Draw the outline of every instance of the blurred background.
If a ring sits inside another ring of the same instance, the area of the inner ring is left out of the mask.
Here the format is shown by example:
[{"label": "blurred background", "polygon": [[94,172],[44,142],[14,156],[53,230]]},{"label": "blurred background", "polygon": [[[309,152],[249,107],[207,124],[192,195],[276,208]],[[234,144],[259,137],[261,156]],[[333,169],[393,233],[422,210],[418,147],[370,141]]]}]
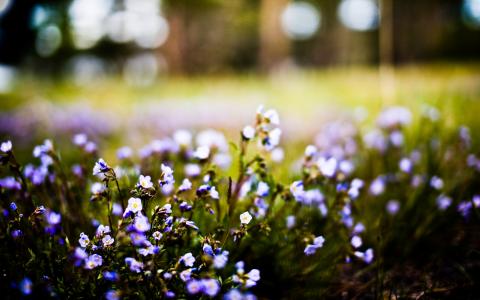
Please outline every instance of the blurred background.
[{"label": "blurred background", "polygon": [[[376,109],[392,103],[411,104],[412,100],[437,105],[444,102],[477,99],[480,94],[478,64],[480,56],[480,0],[238,0],[73,0],[29,1],[0,0],[0,130],[2,135],[31,136],[41,128],[69,130],[73,132],[87,130],[85,118],[99,131],[125,127],[125,119],[130,119],[144,126],[167,131],[174,127],[217,126],[237,128],[244,122],[250,120],[257,105],[261,103],[277,107],[287,119],[286,131],[309,134],[317,129],[321,120],[337,115],[346,107]],[[224,115],[228,109],[235,117]]]},{"label": "blurred background", "polygon": [[[371,65],[382,63],[402,64],[406,63],[445,60],[477,60],[480,54],[480,0],[312,0],[308,1],[276,0],[78,0],[28,1],[0,0],[0,60],[5,68],[11,67],[41,75],[71,75],[78,81],[106,74],[122,74],[132,84],[149,85],[158,74],[202,74],[237,71],[273,71],[284,68],[323,68],[328,66]],[[132,78],[134,72],[142,73],[142,78]]]}]

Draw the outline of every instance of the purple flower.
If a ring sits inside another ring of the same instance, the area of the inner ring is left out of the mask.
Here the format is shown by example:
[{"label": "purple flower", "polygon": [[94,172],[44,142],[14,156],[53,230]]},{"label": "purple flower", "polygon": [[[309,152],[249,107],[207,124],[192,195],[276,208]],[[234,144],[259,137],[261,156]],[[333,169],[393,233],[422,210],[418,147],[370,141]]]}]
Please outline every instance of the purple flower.
[{"label": "purple flower", "polygon": [[322,248],[325,241],[324,237],[323,236],[319,236],[314,239],[313,244],[308,244],[304,250],[305,255],[309,256],[315,254],[317,249]]},{"label": "purple flower", "polygon": [[373,260],[374,256],[373,251],[374,250],[370,248],[363,252],[358,251],[354,252],[354,255],[363,260],[368,264],[370,264]]},{"label": "purple flower", "polygon": [[30,295],[32,292],[33,288],[33,284],[31,280],[29,278],[25,277],[19,284],[19,288],[22,294],[26,295]]},{"label": "purple flower", "polygon": [[119,276],[117,272],[113,271],[104,271],[103,274],[103,276],[106,280],[111,281],[115,281],[119,280]]},{"label": "purple flower", "polygon": [[431,187],[436,188],[434,189],[441,190],[443,188],[444,184],[443,180],[440,178],[436,176],[433,176],[430,181],[430,183]]},{"label": "purple flower", "polygon": [[14,190],[21,190],[21,185],[19,182],[18,183],[14,177],[7,177],[0,179],[0,187],[7,189]]},{"label": "purple flower", "polygon": [[105,296],[106,300],[119,300],[120,298],[120,292],[115,290],[108,290],[105,294]]},{"label": "purple flower", "polygon": [[17,229],[15,231],[14,229],[11,233],[12,237],[15,239],[23,235],[23,232],[21,230]]},{"label": "purple flower", "polygon": [[45,141],[44,139],[44,144],[36,146],[33,151],[33,152],[34,157],[38,157],[37,158],[47,154],[51,151],[53,151],[53,145],[51,141],[47,139]]},{"label": "purple flower", "polygon": [[226,300],[240,300],[244,299],[243,295],[240,291],[236,289],[232,289],[224,295],[223,299]]},{"label": "purple flower", "polygon": [[200,293],[203,289],[202,281],[193,279],[193,280],[188,281],[186,285],[186,290],[187,288],[188,293],[192,295]]},{"label": "purple flower", "polygon": [[11,202],[10,205],[10,209],[14,211],[18,210],[17,209],[17,206],[15,202]]},{"label": "purple flower", "polygon": [[88,235],[87,235],[82,232],[80,235],[80,237],[79,242],[81,247],[83,248],[87,247],[87,246],[90,242]]},{"label": "purple flower", "polygon": [[443,211],[447,209],[451,204],[452,203],[452,199],[451,198],[447,196],[442,194],[441,196],[440,194],[436,200],[437,205],[438,209]]},{"label": "purple flower", "polygon": [[469,215],[471,211],[472,207],[472,203],[469,201],[464,201],[460,203],[459,202],[457,209],[460,214],[464,217],[467,218]]},{"label": "purple flower", "polygon": [[203,252],[208,255],[212,257],[214,256],[214,253],[212,248],[209,244],[205,244],[203,247]]},{"label": "purple flower", "polygon": [[182,212],[190,211],[192,208],[191,204],[190,206],[186,201],[183,201],[179,206],[179,207]]},{"label": "purple flower", "polygon": [[412,161],[408,158],[402,158],[399,163],[399,167],[401,171],[406,173],[410,173],[412,169]]},{"label": "purple flower", "polygon": [[228,261],[228,257],[229,253],[228,251],[224,251],[214,256],[213,265],[215,269],[223,269]]},{"label": "purple flower", "polygon": [[119,203],[113,203],[112,209],[112,213],[117,216],[121,216],[123,212],[122,207]]},{"label": "purple flower", "polygon": [[369,190],[371,194],[377,196],[381,194],[385,191],[385,181],[383,177],[382,176],[378,176],[371,184]]},{"label": "purple flower", "polygon": [[303,202],[305,199],[305,195],[304,186],[302,181],[294,181],[290,186],[290,191],[297,202]]},{"label": "purple flower", "polygon": [[165,297],[168,298],[173,298],[175,297],[175,293],[174,292],[169,290],[170,291],[166,291],[165,293]]},{"label": "purple flower", "polygon": [[82,133],[78,133],[80,134],[75,134],[72,139],[72,141],[75,145],[79,146],[83,146],[88,142],[88,138],[86,134]]},{"label": "purple flower", "polygon": [[396,200],[391,200],[387,202],[386,208],[387,212],[391,215],[396,215],[398,212],[400,208],[400,203]]},{"label": "purple flower", "polygon": [[141,232],[145,232],[149,230],[151,226],[147,217],[141,214],[138,214],[135,218],[134,223],[134,227],[136,231]]},{"label": "purple flower", "polygon": [[211,297],[213,297],[217,295],[220,289],[220,285],[218,281],[215,279],[203,279],[202,278],[201,283],[203,289],[203,293]]},{"label": "purple flower", "polygon": [[119,160],[122,160],[127,159],[131,157],[133,153],[132,149],[130,147],[124,146],[126,147],[122,147],[117,150],[117,156]]},{"label": "purple flower", "polygon": [[293,215],[289,215],[288,217],[287,215],[286,222],[286,227],[289,229],[293,228],[295,226],[296,222],[296,217]]},{"label": "purple flower", "polygon": [[129,257],[127,257],[126,259],[125,257],[125,262],[132,272],[140,273],[144,266],[143,263],[138,261],[133,258]]},{"label": "purple flower", "polygon": [[130,238],[132,242],[133,245],[138,246],[143,246],[146,240],[146,239],[145,235],[141,233],[134,232],[130,234]]},{"label": "purple flower", "polygon": [[219,199],[219,194],[215,187],[205,184],[203,185],[201,185],[197,190],[197,196],[201,197],[202,196],[209,196],[214,199]]},{"label": "purple flower", "polygon": [[253,269],[248,273],[246,274],[247,278],[248,278],[245,285],[248,288],[255,286],[260,279],[260,271],[257,269]]},{"label": "purple flower", "polygon": [[93,269],[103,264],[103,259],[100,255],[96,254],[91,254],[85,261],[85,269]]},{"label": "purple flower", "polygon": [[58,213],[52,212],[54,211],[49,211],[48,215],[47,216],[47,222],[51,225],[56,225],[60,223],[61,219],[61,215]]},{"label": "purple flower", "polygon": [[75,266],[80,266],[80,265],[88,256],[88,255],[84,249],[78,247],[76,248],[75,249],[74,254],[75,262]]},{"label": "purple flower", "polygon": [[257,196],[262,197],[264,197],[268,196],[269,192],[269,187],[267,183],[261,181],[258,183],[257,190]]}]

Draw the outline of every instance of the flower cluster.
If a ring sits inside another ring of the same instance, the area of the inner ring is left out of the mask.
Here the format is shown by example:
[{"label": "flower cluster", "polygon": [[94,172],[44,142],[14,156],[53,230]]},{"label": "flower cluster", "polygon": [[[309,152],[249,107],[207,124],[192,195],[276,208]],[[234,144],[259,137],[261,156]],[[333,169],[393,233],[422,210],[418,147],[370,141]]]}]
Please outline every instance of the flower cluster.
[{"label": "flower cluster", "polygon": [[[349,275],[364,280],[365,290],[376,291],[378,274],[371,271],[395,264],[398,257],[412,257],[419,248],[428,246],[431,236],[451,239],[452,247],[478,241],[465,230],[458,234],[453,229],[478,221],[480,202],[477,180],[480,164],[469,129],[462,127],[446,142],[439,141],[433,132],[426,143],[412,146],[405,131],[413,119],[409,110],[402,107],[387,108],[379,116],[375,127],[362,136],[359,124],[336,121],[325,126],[294,164],[294,171],[278,172],[278,163],[284,152],[279,146],[281,134],[279,116],[275,110],[259,107],[254,122],[240,131],[240,145],[229,147],[224,135],[217,130],[205,130],[197,134],[183,129],[175,131],[172,136],[155,140],[138,150],[124,146],[116,151],[118,160],[104,156],[110,163],[98,156],[100,149],[84,134],[76,134],[72,140],[82,158],[63,161],[50,139],[33,149],[36,164],[20,165],[15,156],[12,141],[0,143],[1,178],[0,183],[0,253],[6,289],[14,295],[51,296],[57,298],[93,298],[102,295],[107,299],[134,298],[211,298],[236,299],[277,298],[296,290],[301,285],[322,287],[329,283],[351,282]],[[230,170],[232,154],[239,160]],[[322,294],[311,290],[309,296]],[[430,114],[432,123],[439,119]],[[271,291],[272,285],[280,291]]]}]

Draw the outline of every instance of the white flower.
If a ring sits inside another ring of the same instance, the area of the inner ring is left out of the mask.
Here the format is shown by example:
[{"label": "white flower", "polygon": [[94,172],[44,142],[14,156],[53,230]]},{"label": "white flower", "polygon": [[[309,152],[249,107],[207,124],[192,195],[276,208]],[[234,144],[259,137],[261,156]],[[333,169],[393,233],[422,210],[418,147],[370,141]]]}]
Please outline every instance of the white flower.
[{"label": "white flower", "polygon": [[408,158],[402,158],[399,163],[399,166],[400,170],[406,173],[409,173],[411,171],[412,167],[412,161]]},{"label": "white flower", "polygon": [[218,153],[214,155],[213,159],[213,163],[217,165],[219,167],[225,170],[226,169],[228,169],[231,163],[231,156],[227,153]]},{"label": "white flower", "polygon": [[133,151],[130,147],[126,146],[122,147],[117,150],[117,157],[121,160],[126,159],[131,157],[133,153]]},{"label": "white flower", "polygon": [[192,141],[192,134],[187,130],[182,129],[174,132],[173,137],[174,141],[179,145],[185,147],[190,146],[190,145]]},{"label": "white flower", "polygon": [[89,237],[85,234],[82,232],[80,235],[79,243],[81,247],[85,248],[90,242]]},{"label": "white flower", "polygon": [[374,195],[378,195],[382,194],[385,190],[385,183],[383,178],[381,177],[377,177],[371,184],[369,189],[370,193]]},{"label": "white flower", "polygon": [[78,146],[82,146],[86,144],[88,140],[87,135],[83,133],[79,133],[74,135],[72,140],[74,144]]},{"label": "white flower", "polygon": [[190,267],[192,267],[195,261],[195,259],[192,254],[193,253],[187,253],[180,258],[180,262],[183,262],[185,266]]},{"label": "white flower", "polygon": [[393,127],[397,125],[406,125],[410,123],[412,118],[411,112],[407,109],[403,107],[397,106],[386,108],[386,109],[382,111],[377,120],[378,125],[383,128],[389,128]]},{"label": "white flower", "polygon": [[274,125],[279,125],[280,121],[279,118],[279,116],[276,110],[272,109],[270,109],[263,113],[263,117],[270,123]]},{"label": "white flower", "polygon": [[192,177],[196,177],[196,176],[200,175],[201,171],[200,165],[196,164],[188,163],[190,164],[186,164],[184,168],[184,173],[185,171],[186,176]]},{"label": "white flower", "polygon": [[149,230],[150,228],[151,227],[147,217],[142,215],[141,213],[137,215],[135,219],[134,224],[135,229],[139,232],[145,232]]},{"label": "white flower", "polygon": [[10,152],[12,148],[12,144],[10,140],[9,140],[7,141],[6,141],[2,143],[1,143],[0,147],[0,151],[5,153]]},{"label": "white flower", "polygon": [[263,182],[259,182],[258,185],[256,194],[261,197],[264,197],[268,195],[269,191],[269,187],[267,183]]},{"label": "white flower", "polygon": [[325,238],[322,236],[318,236],[317,238],[316,236],[313,242],[314,245],[318,248],[319,248],[323,247],[324,241],[325,243]]},{"label": "white flower", "polygon": [[132,212],[132,213],[136,213],[141,211],[143,207],[142,204],[141,199],[131,197],[128,201],[128,205],[125,211],[125,213]]},{"label": "white flower", "polygon": [[162,237],[163,236],[162,233],[158,232],[160,231],[155,231],[152,235],[152,237],[156,240],[160,240]]},{"label": "white flower", "polygon": [[249,224],[252,219],[252,216],[248,213],[250,212],[245,212],[240,215],[240,220],[241,224],[245,224],[245,225]]},{"label": "white flower", "polygon": [[39,157],[53,150],[53,145],[51,141],[47,139],[45,140],[43,145],[39,145],[34,148],[33,153],[34,157]]},{"label": "white flower", "polygon": [[362,241],[361,237],[357,236],[353,236],[351,239],[351,244],[354,248],[358,248],[362,245]]},{"label": "white flower", "polygon": [[109,235],[107,235],[103,237],[102,242],[104,247],[106,247],[112,245],[114,243],[114,239]]},{"label": "white flower", "polygon": [[249,126],[245,126],[242,131],[242,135],[246,140],[250,140],[250,139],[254,138],[255,134],[255,129],[251,126],[247,125]]},{"label": "white flower", "polygon": [[443,188],[444,184],[443,180],[439,177],[437,176],[433,176],[430,181],[430,183],[431,187],[436,188],[434,189],[441,190]]},{"label": "white flower", "polygon": [[320,171],[324,176],[328,177],[332,177],[335,173],[337,166],[337,160],[333,157],[327,159],[324,157],[320,157],[317,161],[317,165]]},{"label": "white flower", "polygon": [[305,150],[305,153],[304,153],[306,157],[312,157],[317,151],[317,147],[313,145],[308,145]]},{"label": "white flower", "polygon": [[137,186],[139,186],[145,189],[149,189],[153,187],[153,183],[151,181],[151,177],[149,176],[145,176],[141,175],[140,174],[139,179]]},{"label": "white flower", "polygon": [[345,174],[347,175],[351,174],[354,170],[355,166],[354,165],[351,161],[347,160],[343,160],[345,161],[341,161],[339,165],[339,170]]},{"label": "white flower", "polygon": [[213,186],[212,186],[209,193],[211,198],[215,199],[219,199],[219,194],[215,187]]},{"label": "white flower", "polygon": [[199,159],[203,160],[208,158],[210,154],[210,150],[209,147],[205,146],[199,146],[194,153],[194,157],[198,158]]},{"label": "white flower", "polygon": [[161,165],[162,177],[162,181],[160,185],[172,185],[175,181],[173,174],[173,169],[166,165],[162,164]]},{"label": "white flower", "polygon": [[270,156],[273,162],[279,163],[282,162],[285,156],[284,150],[282,148],[278,147],[274,149],[271,152]]},{"label": "white flower", "polygon": [[102,193],[106,190],[106,188],[102,183],[96,182],[92,184],[91,189],[91,193],[95,195],[98,195]]},{"label": "white flower", "polygon": [[265,145],[265,149],[268,151],[270,151],[277,147],[280,142],[280,139],[282,132],[280,128],[274,128],[273,130],[269,131],[267,141]]},{"label": "white flower", "polygon": [[303,202],[305,199],[305,192],[304,188],[303,183],[302,181],[294,181],[290,186],[290,191],[294,197],[296,201],[301,202]]},{"label": "white flower", "polygon": [[110,168],[106,162],[101,158],[95,163],[93,170],[93,175],[98,175],[107,172]]},{"label": "white flower", "polygon": [[199,133],[196,138],[196,143],[199,147],[204,146],[208,147],[210,149],[217,149],[221,152],[227,152],[228,150],[228,145],[227,141],[225,137],[222,133],[215,130],[206,130]]},{"label": "white flower", "polygon": [[179,191],[186,191],[191,189],[192,185],[192,184],[188,178],[185,178],[182,182],[182,183],[179,187]]},{"label": "white flower", "polygon": [[105,226],[101,224],[100,224],[97,229],[96,232],[96,236],[99,237],[107,233],[111,233],[109,232],[111,231],[109,226]]}]

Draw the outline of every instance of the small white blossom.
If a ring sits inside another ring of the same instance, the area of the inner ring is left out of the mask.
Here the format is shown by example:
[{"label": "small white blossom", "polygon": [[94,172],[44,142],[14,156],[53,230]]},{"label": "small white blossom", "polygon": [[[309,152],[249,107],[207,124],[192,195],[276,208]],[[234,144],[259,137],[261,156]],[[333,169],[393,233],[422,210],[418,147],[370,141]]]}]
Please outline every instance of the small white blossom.
[{"label": "small white blossom", "polygon": [[180,262],[183,262],[184,265],[188,267],[192,267],[195,261],[195,259],[192,254],[193,253],[187,253],[180,258]]},{"label": "small white blossom", "polygon": [[6,141],[2,143],[1,143],[0,147],[0,151],[6,153],[11,151],[12,147],[12,143],[9,139],[8,141]]},{"label": "small white blossom", "polygon": [[199,146],[194,153],[194,157],[199,158],[197,159],[203,160],[208,158],[210,154],[210,150],[209,147],[205,146]]},{"label": "small white blossom", "polygon": [[245,225],[249,224],[252,219],[252,217],[249,212],[245,212],[240,215],[240,220],[241,224],[245,224]]},{"label": "small white blossom", "polygon": [[102,242],[104,247],[106,247],[112,245],[114,243],[114,239],[109,235],[107,235],[103,237]]},{"label": "small white blossom", "polygon": [[138,180],[137,186],[141,187],[145,189],[149,189],[153,187],[153,183],[151,182],[151,178],[150,176],[146,176],[140,175],[139,178],[139,182]]},{"label": "small white blossom", "polygon": [[182,183],[179,187],[179,191],[186,191],[191,189],[192,185],[192,184],[188,178],[185,178],[182,182]]},{"label": "small white blossom", "polygon": [[247,140],[253,139],[255,135],[255,129],[251,126],[247,125],[249,126],[245,126],[242,131],[242,136]]}]

